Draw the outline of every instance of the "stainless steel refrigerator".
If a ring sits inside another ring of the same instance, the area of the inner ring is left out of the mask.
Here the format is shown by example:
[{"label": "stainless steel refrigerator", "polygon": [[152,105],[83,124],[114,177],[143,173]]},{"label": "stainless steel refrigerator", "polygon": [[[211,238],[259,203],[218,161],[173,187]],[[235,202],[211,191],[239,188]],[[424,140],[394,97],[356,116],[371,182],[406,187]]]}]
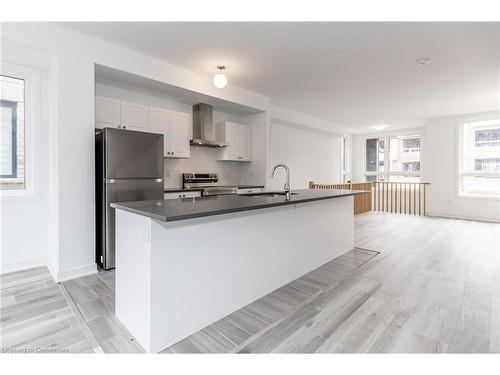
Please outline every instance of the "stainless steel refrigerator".
[{"label": "stainless steel refrigerator", "polygon": [[106,128],[97,132],[95,137],[96,185],[96,263],[105,269],[111,269],[115,267],[115,209],[109,207],[111,203],[118,202],[163,199],[163,174],[163,135],[119,129]]}]

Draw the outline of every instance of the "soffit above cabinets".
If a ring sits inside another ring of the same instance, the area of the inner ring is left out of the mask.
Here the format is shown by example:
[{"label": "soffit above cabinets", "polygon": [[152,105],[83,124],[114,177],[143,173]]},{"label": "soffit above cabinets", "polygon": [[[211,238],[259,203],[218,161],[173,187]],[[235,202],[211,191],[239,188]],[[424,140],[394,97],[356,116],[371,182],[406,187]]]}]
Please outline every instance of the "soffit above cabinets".
[{"label": "soffit above cabinets", "polygon": [[138,92],[147,95],[159,97],[185,104],[192,105],[199,103],[204,103],[212,105],[215,110],[238,116],[251,115],[262,111],[257,109],[196,92],[144,77],[101,65],[95,64],[95,79],[96,83],[112,86],[126,90]]}]

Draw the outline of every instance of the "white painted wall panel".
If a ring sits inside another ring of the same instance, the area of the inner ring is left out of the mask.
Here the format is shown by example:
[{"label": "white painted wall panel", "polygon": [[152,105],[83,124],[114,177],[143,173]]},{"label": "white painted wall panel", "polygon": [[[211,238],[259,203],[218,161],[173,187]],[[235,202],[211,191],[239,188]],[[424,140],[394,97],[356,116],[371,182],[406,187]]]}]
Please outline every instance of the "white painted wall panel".
[{"label": "white painted wall panel", "polygon": [[[335,183],[340,182],[340,138],[335,136],[330,136],[279,124],[271,123],[271,142],[270,163],[271,167],[279,162],[283,162],[289,166],[291,170],[291,189],[302,189],[307,188],[310,180],[323,183]],[[269,189],[282,189],[285,179],[285,174],[283,170],[279,170],[274,178],[270,180]]]}]

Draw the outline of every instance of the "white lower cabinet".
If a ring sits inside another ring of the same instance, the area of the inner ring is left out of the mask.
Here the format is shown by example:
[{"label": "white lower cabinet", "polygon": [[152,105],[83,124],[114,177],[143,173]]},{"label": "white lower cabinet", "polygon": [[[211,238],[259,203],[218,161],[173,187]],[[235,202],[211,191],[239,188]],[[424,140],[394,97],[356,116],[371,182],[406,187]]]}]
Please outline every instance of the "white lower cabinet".
[{"label": "white lower cabinet", "polygon": [[181,191],[177,192],[172,192],[164,193],[164,199],[175,199],[184,198],[201,197],[201,191]]},{"label": "white lower cabinet", "polygon": [[218,152],[218,161],[235,161],[246,162],[251,161],[251,128],[247,125],[227,121],[222,123],[217,124],[216,131],[216,137],[218,141],[227,143],[227,146],[219,149]]}]

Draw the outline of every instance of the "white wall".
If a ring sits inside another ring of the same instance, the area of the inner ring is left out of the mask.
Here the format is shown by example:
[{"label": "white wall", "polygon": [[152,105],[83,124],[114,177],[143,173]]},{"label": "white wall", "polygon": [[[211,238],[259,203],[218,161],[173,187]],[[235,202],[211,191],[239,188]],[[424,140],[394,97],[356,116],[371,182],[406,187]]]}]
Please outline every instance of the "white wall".
[{"label": "white wall", "polygon": [[49,110],[51,102],[49,89],[50,81],[53,77],[49,69],[51,58],[41,51],[26,48],[22,45],[2,44],[2,60],[23,66],[23,70],[32,71],[30,83],[37,97],[31,97],[28,92],[28,98],[33,101],[26,106],[30,113],[25,126],[26,136],[26,159],[29,164],[26,175],[27,190],[20,196],[6,196],[2,193],[0,208],[0,219],[1,225],[0,240],[0,272],[10,272],[25,268],[38,266],[47,264],[51,253],[49,246],[49,239],[51,232],[48,219],[51,201],[50,197],[49,176],[51,172],[49,143],[52,133]]},{"label": "white wall", "polygon": [[[271,165],[283,162],[288,165],[291,171],[291,189],[307,189],[309,181],[313,181],[325,183],[335,183],[340,182],[340,139],[338,136],[321,134],[310,130],[305,130],[281,124],[271,123],[270,152]],[[282,190],[285,179],[285,172],[281,168],[276,174],[274,178],[270,180],[268,188]]]},{"label": "white wall", "polygon": [[458,143],[457,130],[457,119],[489,115],[485,114],[454,116],[435,118],[428,121],[424,131],[425,147],[423,162],[425,167],[423,180],[431,183],[429,191],[427,211],[429,215],[484,220],[500,222],[500,201],[493,199],[458,197],[457,175],[458,171],[457,164],[458,160],[457,147]]},{"label": "white wall", "polygon": [[[40,231],[49,235],[48,263],[55,278],[61,280],[95,272],[94,252],[95,248],[94,197],[94,65],[99,64],[187,89],[266,111],[270,100],[262,95],[228,85],[224,90],[218,90],[211,84],[211,77],[206,77],[133,51],[73,31],[56,24],[38,23],[1,23],[2,57],[17,55],[20,49],[41,50],[52,59],[47,69],[54,74],[48,90],[52,103],[46,106],[52,117],[50,123],[56,129],[49,133],[48,151],[50,160],[49,183],[51,200],[49,209],[40,209],[35,212],[43,212],[43,219],[48,221],[48,228]],[[22,211],[22,203],[13,203],[11,221],[19,223],[15,226],[20,232],[25,219],[35,211]],[[18,251],[11,242],[2,247],[2,259],[13,259],[12,255]],[[2,221],[2,239],[6,229]],[[32,256],[44,255],[36,250]],[[40,219],[33,225],[44,225]],[[32,249],[38,248],[27,244]]]}]

